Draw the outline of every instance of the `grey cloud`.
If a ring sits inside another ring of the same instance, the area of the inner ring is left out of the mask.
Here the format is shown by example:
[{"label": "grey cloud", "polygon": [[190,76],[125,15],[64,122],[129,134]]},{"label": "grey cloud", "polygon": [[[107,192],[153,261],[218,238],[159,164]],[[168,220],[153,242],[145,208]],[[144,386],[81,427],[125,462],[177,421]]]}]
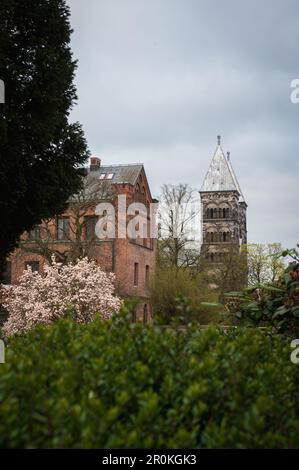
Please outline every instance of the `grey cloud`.
[{"label": "grey cloud", "polygon": [[299,5],[297,0],[251,0],[111,0],[69,0],[72,16],[74,54],[79,60],[77,79],[79,102],[71,117],[83,123],[92,153],[99,153],[106,162],[116,163],[140,161],[144,163],[154,194],[158,193],[162,183],[186,182],[199,189],[215,148],[217,133],[223,134],[223,148],[232,152],[233,164],[249,205],[249,237],[251,241],[279,241],[292,247],[299,238],[298,209],[298,140],[299,106],[290,102],[290,83],[293,78],[299,78],[299,68],[297,48],[299,40]]}]

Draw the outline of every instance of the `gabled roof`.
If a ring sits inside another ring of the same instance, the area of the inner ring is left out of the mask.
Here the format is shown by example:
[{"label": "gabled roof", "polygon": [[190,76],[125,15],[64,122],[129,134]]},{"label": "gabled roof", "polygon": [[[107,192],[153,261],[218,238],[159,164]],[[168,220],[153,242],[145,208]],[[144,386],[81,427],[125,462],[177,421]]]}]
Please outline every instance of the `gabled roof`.
[{"label": "gabled roof", "polygon": [[109,179],[110,182],[116,184],[126,183],[128,184],[135,185],[139,175],[143,168],[143,164],[129,164],[125,165],[101,165],[95,172],[91,171],[88,174],[93,175],[94,173],[100,177],[100,175],[113,175],[111,179]]},{"label": "gabled roof", "polygon": [[211,163],[201,188],[201,192],[206,192],[233,191],[237,191],[240,196],[239,202],[245,202],[241,189],[231,164],[229,160],[225,157],[224,153],[220,144],[217,147]]}]

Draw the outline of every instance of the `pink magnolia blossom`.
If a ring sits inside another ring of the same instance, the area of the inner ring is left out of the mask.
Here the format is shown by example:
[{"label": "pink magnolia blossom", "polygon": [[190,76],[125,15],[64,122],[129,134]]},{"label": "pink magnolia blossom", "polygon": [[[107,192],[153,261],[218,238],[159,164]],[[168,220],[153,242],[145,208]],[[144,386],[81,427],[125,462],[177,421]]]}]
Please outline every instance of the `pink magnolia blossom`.
[{"label": "pink magnolia blossom", "polygon": [[105,319],[109,319],[114,312],[118,312],[123,302],[115,295],[114,288],[115,276],[111,273],[104,272],[95,262],[84,258],[73,264],[63,265],[52,260],[52,265],[44,267],[44,273],[40,274],[32,271],[30,267],[22,274],[18,285],[5,287],[5,300],[4,306],[10,315],[3,328],[4,332],[7,336],[18,334],[24,334],[38,324],[50,325],[69,311],[69,307],[73,306],[74,318],[79,324],[89,322],[97,312]]}]

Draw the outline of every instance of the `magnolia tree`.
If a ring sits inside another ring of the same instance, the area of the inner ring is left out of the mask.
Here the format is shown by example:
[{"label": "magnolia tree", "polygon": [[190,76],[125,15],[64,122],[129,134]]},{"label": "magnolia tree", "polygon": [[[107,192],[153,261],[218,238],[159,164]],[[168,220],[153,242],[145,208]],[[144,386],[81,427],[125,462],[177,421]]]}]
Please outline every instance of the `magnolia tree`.
[{"label": "magnolia tree", "polygon": [[118,312],[122,302],[115,294],[114,287],[115,276],[111,273],[107,274],[94,262],[84,258],[73,264],[63,265],[52,260],[52,264],[45,267],[42,275],[28,268],[21,277],[18,285],[7,287],[5,307],[9,314],[8,319],[3,328],[4,332],[7,336],[18,334],[24,334],[38,324],[49,325],[68,313],[71,306],[74,320],[80,323],[89,322],[97,312],[105,319],[109,319],[113,313]]}]

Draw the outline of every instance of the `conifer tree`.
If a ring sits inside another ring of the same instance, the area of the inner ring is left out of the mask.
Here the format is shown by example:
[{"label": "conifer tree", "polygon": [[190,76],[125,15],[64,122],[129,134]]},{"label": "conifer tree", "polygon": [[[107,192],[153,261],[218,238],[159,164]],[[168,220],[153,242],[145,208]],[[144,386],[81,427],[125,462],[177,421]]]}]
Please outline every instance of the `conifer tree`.
[{"label": "conifer tree", "polygon": [[63,210],[68,198],[80,188],[83,173],[82,166],[88,155],[84,134],[79,123],[69,123],[69,113],[77,98],[74,83],[75,64],[70,47],[70,37],[72,32],[70,24],[70,12],[65,0],[1,0],[0,7],[0,79],[5,83],[5,103],[0,105],[0,212],[1,216],[0,233],[0,267],[18,242],[20,236],[25,230],[29,230],[44,218],[52,217]]}]

